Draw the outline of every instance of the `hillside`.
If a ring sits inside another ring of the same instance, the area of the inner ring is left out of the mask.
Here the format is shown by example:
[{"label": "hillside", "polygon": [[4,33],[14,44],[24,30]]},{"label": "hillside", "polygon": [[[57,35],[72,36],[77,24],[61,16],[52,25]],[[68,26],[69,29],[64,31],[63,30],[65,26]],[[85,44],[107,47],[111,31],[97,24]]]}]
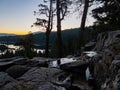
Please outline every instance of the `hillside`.
[{"label": "hillside", "polygon": [[[64,43],[70,40],[71,39],[76,39],[74,38],[78,37],[79,33],[79,28],[74,28],[72,29],[63,30],[62,32],[62,36],[63,40]],[[20,36],[16,35],[17,36],[13,35],[15,36],[4,36],[0,37],[0,43],[14,44],[15,43],[25,36],[24,34],[24,36]],[[37,32],[33,34],[34,36],[34,43],[36,44],[40,44],[38,45],[44,46],[45,44],[45,32],[38,32],[37,34]],[[50,44],[51,44],[56,41],[56,39],[57,35],[55,31],[53,32],[51,32],[50,37]],[[86,31],[87,33],[86,34],[88,39],[92,38],[90,37],[90,33],[93,31],[91,29],[90,31],[88,27]]]}]

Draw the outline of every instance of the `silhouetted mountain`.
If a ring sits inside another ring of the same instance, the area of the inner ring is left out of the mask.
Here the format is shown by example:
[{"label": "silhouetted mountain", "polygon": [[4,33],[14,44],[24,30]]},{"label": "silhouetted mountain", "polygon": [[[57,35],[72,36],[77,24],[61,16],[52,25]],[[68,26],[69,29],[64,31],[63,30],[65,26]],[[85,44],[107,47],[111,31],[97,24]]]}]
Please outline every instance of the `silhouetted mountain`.
[{"label": "silhouetted mountain", "polygon": [[[77,37],[79,33],[79,29],[77,28],[73,28],[75,29],[71,29],[63,30],[62,33],[63,42],[65,42],[69,39],[72,38]],[[37,32],[39,33],[34,34],[35,42],[37,44],[44,45],[45,43],[45,37],[46,39],[45,34],[44,32],[39,32],[41,33]],[[57,40],[57,35],[56,31],[52,32],[51,31],[50,38],[50,44],[51,44]]]},{"label": "silhouetted mountain", "polygon": [[[71,39],[73,39],[77,37],[78,37],[79,33],[79,28],[75,28],[71,29],[63,30],[62,33],[63,42],[65,42]],[[21,38],[25,36],[26,35],[21,36],[15,35],[11,35],[5,34],[8,36],[4,36],[0,37],[0,43],[7,43],[8,44],[15,43],[21,39]],[[33,32],[34,38],[34,43],[42,46],[45,46],[45,41],[46,35],[45,37],[45,32],[35,32],[34,34]],[[56,31],[52,32],[51,31],[50,38],[50,44],[54,43],[57,39],[57,35]],[[91,30],[89,30],[89,27],[86,31],[87,32],[86,35],[89,40],[91,38],[89,37],[91,32]]]}]

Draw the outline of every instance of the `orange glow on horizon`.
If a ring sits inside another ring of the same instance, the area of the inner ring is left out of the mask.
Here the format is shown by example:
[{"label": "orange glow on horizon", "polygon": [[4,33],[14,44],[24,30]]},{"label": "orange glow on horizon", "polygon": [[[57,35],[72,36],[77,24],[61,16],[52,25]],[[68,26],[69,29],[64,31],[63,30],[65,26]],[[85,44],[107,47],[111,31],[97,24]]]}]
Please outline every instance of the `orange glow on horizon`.
[{"label": "orange glow on horizon", "polygon": [[18,35],[23,35],[28,34],[28,32],[16,31],[12,33]]},{"label": "orange glow on horizon", "polygon": [[0,33],[13,34],[20,35],[24,35],[29,33],[27,31],[19,30],[5,30],[1,29],[3,30],[0,29]]}]

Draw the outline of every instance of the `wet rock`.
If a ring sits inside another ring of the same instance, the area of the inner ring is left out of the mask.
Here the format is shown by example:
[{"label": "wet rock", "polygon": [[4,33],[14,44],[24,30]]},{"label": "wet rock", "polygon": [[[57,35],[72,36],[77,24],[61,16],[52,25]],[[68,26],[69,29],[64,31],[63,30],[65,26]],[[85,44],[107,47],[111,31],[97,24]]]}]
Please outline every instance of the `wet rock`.
[{"label": "wet rock", "polygon": [[15,78],[17,78],[21,76],[31,68],[29,67],[28,67],[21,65],[16,65],[12,66],[5,71],[12,77]]},{"label": "wet rock", "polygon": [[88,66],[88,63],[84,61],[79,61],[81,60],[73,62],[60,65],[60,67],[61,69],[71,73],[79,75],[81,79],[85,80],[86,76],[85,78],[85,72]]},{"label": "wet rock", "polygon": [[8,75],[8,74],[4,72],[0,72],[0,87],[5,85],[6,84],[10,82],[14,82],[16,80],[14,79]]}]

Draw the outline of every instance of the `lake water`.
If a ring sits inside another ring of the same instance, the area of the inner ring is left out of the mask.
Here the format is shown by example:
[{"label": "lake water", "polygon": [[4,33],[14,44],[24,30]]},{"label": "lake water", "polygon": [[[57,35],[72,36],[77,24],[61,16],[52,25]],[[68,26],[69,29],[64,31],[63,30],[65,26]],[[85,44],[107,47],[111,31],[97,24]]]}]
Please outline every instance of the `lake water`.
[{"label": "lake water", "polygon": [[[7,45],[3,44],[9,48],[9,51],[15,53],[15,51],[20,49],[21,47],[22,46],[18,46],[11,44]],[[38,52],[36,53],[42,52],[40,53],[44,53],[45,50],[43,49],[34,49],[34,51]],[[0,52],[0,56],[2,54],[4,54],[8,51],[5,50],[4,52]],[[0,45],[4,45],[2,44],[0,44]]]}]

